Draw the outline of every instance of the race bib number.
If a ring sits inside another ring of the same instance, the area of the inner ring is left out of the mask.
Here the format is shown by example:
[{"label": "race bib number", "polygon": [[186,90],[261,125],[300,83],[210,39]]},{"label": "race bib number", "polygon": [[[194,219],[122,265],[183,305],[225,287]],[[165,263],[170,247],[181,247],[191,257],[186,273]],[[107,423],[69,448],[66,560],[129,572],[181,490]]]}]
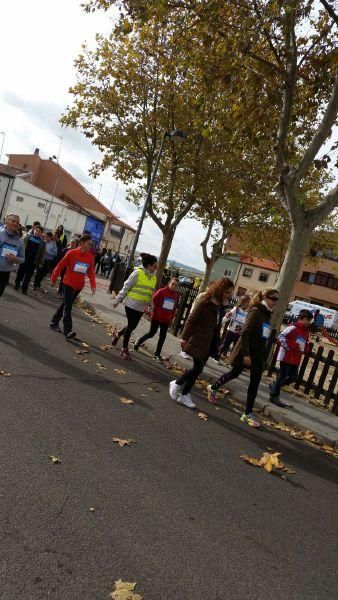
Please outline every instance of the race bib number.
[{"label": "race bib number", "polygon": [[305,349],[306,341],[305,339],[301,337],[297,337],[296,339],[296,343],[297,343],[301,352],[304,352]]},{"label": "race bib number", "polygon": [[162,305],[162,308],[171,311],[173,311],[175,307],[175,300],[174,300],[171,298],[165,298]]},{"label": "race bib number", "polygon": [[87,274],[89,268],[89,264],[88,263],[76,262],[74,265],[73,271],[77,273]]},{"label": "race bib number", "polygon": [[262,336],[264,339],[268,339],[270,335],[271,327],[269,323],[263,323],[262,326]]},{"label": "race bib number", "polygon": [[1,255],[2,257],[6,257],[8,254],[12,254],[16,256],[18,255],[18,248],[15,246],[11,244],[5,243],[2,244]]}]

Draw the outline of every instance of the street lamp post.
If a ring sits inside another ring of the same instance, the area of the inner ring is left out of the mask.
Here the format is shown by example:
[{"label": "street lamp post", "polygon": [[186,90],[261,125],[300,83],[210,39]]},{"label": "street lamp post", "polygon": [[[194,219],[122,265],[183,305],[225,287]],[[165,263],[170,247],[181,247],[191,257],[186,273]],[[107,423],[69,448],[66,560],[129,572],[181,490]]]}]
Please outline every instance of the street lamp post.
[{"label": "street lamp post", "polygon": [[177,129],[170,133],[166,132],[164,133],[159,151],[151,178],[146,197],[145,201],[134,238],[133,243],[131,247],[126,268],[126,276],[128,276],[134,256],[139,239],[145,217],[151,199],[153,186],[155,181],[161,158],[164,148],[166,138],[179,139],[184,139],[188,136],[184,131]]},{"label": "street lamp post", "polygon": [[2,156],[4,145],[6,133],[2,131],[1,130],[0,135],[2,135],[3,136],[2,141],[0,153],[0,161],[1,163]]},{"label": "street lamp post", "polygon": [[59,162],[63,141],[63,137],[61,136],[57,136],[60,138],[60,142],[59,149],[57,157],[53,156],[52,158],[55,158],[57,162],[57,173],[51,199],[49,203],[44,224],[45,228],[49,217],[49,216],[52,204],[53,204],[55,193],[56,195],[56,190],[60,175],[60,166]]}]

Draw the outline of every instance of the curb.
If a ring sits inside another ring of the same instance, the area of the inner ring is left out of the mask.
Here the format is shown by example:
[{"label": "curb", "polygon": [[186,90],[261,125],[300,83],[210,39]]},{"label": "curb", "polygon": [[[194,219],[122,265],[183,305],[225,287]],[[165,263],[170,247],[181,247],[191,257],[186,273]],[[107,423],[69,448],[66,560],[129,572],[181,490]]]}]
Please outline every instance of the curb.
[{"label": "curb", "polygon": [[[276,422],[291,426],[303,430],[309,430],[309,427],[300,425],[300,422],[292,418],[292,413],[285,415],[283,412],[281,415],[280,409],[268,403],[263,399],[257,398],[256,405],[263,413],[267,417],[269,417]],[[314,433],[320,444],[324,445],[325,444],[331,446],[336,450],[338,447],[338,430],[336,435],[325,435],[316,428],[316,424],[314,423],[310,430]],[[170,355],[168,359],[170,366],[175,364],[188,369],[193,362],[176,355]],[[203,374],[203,379],[209,383],[214,382],[218,374],[217,372],[213,374],[209,372],[207,367]],[[243,399],[236,397],[236,399],[240,404],[244,405]]]}]

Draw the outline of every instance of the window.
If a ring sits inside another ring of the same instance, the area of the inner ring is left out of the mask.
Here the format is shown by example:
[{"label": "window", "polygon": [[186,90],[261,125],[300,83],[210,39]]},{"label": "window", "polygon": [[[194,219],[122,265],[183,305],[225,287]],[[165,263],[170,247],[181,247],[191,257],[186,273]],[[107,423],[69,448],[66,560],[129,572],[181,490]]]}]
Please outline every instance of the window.
[{"label": "window", "polygon": [[41,202],[38,202],[38,207],[41,208],[45,208],[45,203]]},{"label": "window", "polygon": [[243,271],[243,277],[251,278],[250,277],[252,276],[253,270],[254,269],[246,268]]},{"label": "window", "polygon": [[229,277],[233,276],[232,275],[232,270],[230,269],[225,269],[224,274],[224,276]]},{"label": "window", "polygon": [[261,272],[259,276],[259,281],[263,282],[267,282],[269,278],[269,274],[265,272]]},{"label": "window", "polygon": [[314,283],[316,275],[315,273],[309,272],[304,271],[301,276],[301,279],[299,279],[303,282],[310,283]]},{"label": "window", "polygon": [[24,197],[17,196],[16,199],[16,201],[22,203],[24,199],[22,198]]},{"label": "window", "polygon": [[329,288],[331,289],[338,290],[338,278],[337,278],[332,274],[324,272],[317,272],[315,276],[315,278],[314,283],[317,285]]}]

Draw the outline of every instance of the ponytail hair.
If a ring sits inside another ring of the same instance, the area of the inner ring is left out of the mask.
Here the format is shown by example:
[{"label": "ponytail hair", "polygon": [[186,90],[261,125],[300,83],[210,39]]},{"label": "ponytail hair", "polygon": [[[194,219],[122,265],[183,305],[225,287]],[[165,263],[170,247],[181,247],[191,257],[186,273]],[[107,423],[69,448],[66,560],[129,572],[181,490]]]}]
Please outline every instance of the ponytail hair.
[{"label": "ponytail hair", "polygon": [[274,288],[268,288],[262,292],[260,291],[256,292],[256,293],[251,300],[250,304],[249,305],[249,309],[250,309],[259,305],[265,298],[270,297],[277,293],[277,295],[280,291]]},{"label": "ponytail hair", "polygon": [[156,263],[157,262],[157,258],[155,256],[148,253],[142,253],[140,254],[141,258],[143,267],[146,268]]}]

